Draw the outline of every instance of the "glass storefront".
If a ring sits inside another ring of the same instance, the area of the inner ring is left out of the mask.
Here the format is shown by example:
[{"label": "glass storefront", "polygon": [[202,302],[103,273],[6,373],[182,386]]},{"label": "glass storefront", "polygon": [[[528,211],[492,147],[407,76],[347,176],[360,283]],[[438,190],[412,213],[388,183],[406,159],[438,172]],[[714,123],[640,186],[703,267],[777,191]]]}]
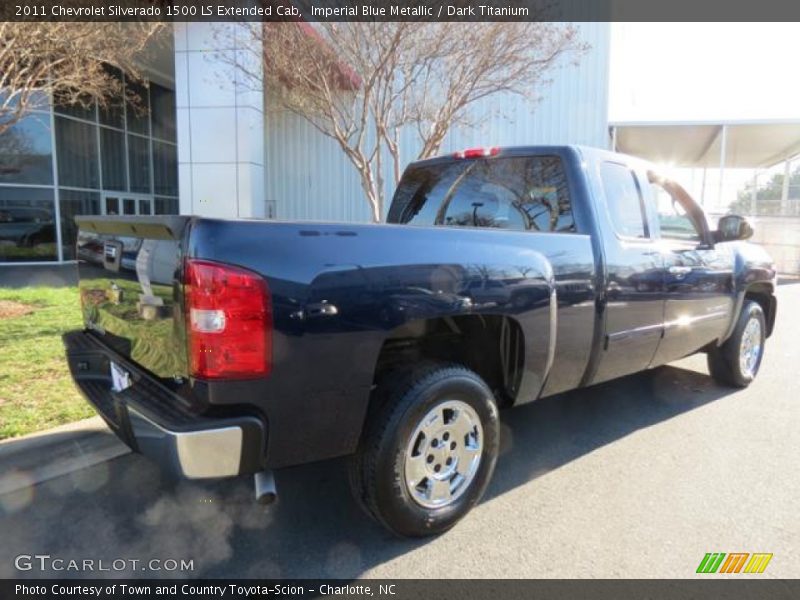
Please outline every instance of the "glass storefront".
[{"label": "glass storefront", "polygon": [[[33,112],[0,137],[0,262],[53,261],[74,259],[75,232],[74,216],[89,214],[124,214],[129,215],[178,214],[178,178],[174,91],[153,83],[147,86],[126,81],[128,93],[108,108],[65,106],[55,106],[53,112]],[[128,100],[132,91],[141,100],[133,103]]]}]

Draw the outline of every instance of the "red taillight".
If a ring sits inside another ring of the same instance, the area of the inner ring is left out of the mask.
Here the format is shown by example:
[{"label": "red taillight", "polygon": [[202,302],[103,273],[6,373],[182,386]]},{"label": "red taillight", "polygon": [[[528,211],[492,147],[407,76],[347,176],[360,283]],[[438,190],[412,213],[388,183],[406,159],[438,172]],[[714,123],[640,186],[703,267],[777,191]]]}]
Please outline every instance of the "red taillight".
[{"label": "red taillight", "polygon": [[488,148],[479,147],[475,148],[471,148],[461,151],[456,152],[453,154],[453,158],[462,159],[483,158],[484,157],[496,156],[500,151],[500,147],[492,147]]},{"label": "red taillight", "polygon": [[265,280],[255,273],[236,267],[202,260],[188,259],[185,265],[185,300],[190,374],[195,377],[206,379],[237,378],[250,378],[268,375],[271,370],[272,354],[272,311],[270,294]]}]

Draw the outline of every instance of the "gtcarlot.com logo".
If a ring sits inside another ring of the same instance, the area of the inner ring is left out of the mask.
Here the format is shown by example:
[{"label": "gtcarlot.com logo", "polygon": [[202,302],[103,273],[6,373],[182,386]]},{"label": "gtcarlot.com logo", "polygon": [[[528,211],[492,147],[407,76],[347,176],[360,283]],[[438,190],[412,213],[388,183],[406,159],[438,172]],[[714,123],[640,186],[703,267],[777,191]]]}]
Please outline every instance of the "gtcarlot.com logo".
[{"label": "gtcarlot.com logo", "polygon": [[125,558],[101,559],[95,558],[64,558],[54,557],[48,554],[23,554],[16,557],[14,563],[16,569],[20,571],[91,572],[98,571],[102,572],[109,571],[121,572],[126,571],[176,571],[181,572],[194,570],[194,559],[153,558],[149,559]]},{"label": "gtcarlot.com logo", "polygon": [[716,573],[723,574],[736,574],[740,573],[753,574],[759,574],[764,572],[773,556],[773,553],[706,553],[696,570],[697,573],[710,574]]}]

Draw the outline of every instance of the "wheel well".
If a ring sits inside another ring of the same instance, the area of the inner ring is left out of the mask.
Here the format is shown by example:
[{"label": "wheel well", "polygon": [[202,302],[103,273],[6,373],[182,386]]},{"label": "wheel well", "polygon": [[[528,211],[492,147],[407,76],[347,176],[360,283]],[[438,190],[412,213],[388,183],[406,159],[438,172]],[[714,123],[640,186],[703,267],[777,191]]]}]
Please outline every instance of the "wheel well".
[{"label": "wheel well", "polygon": [[766,329],[766,337],[771,335],[774,327],[776,308],[776,301],[771,289],[768,285],[757,285],[748,288],[745,294],[745,299],[757,302],[761,307],[765,315]]},{"label": "wheel well", "polygon": [[524,335],[518,323],[510,318],[498,315],[467,315],[414,321],[403,325],[392,331],[384,343],[379,354],[373,383],[378,384],[385,376],[399,368],[426,360],[434,360],[461,364],[477,373],[492,390],[498,403],[502,406],[512,404],[519,389],[524,361]]}]

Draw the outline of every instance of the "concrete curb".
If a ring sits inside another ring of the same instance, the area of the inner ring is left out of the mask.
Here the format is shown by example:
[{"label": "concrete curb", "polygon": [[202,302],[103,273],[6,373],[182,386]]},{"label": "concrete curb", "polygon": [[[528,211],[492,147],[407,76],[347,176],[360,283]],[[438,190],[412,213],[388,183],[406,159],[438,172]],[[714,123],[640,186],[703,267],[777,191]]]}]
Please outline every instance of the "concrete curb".
[{"label": "concrete curb", "polygon": [[0,495],[12,493],[24,488],[98,464],[129,453],[130,449],[111,432],[100,417],[95,417],[18,438],[0,441]]}]

